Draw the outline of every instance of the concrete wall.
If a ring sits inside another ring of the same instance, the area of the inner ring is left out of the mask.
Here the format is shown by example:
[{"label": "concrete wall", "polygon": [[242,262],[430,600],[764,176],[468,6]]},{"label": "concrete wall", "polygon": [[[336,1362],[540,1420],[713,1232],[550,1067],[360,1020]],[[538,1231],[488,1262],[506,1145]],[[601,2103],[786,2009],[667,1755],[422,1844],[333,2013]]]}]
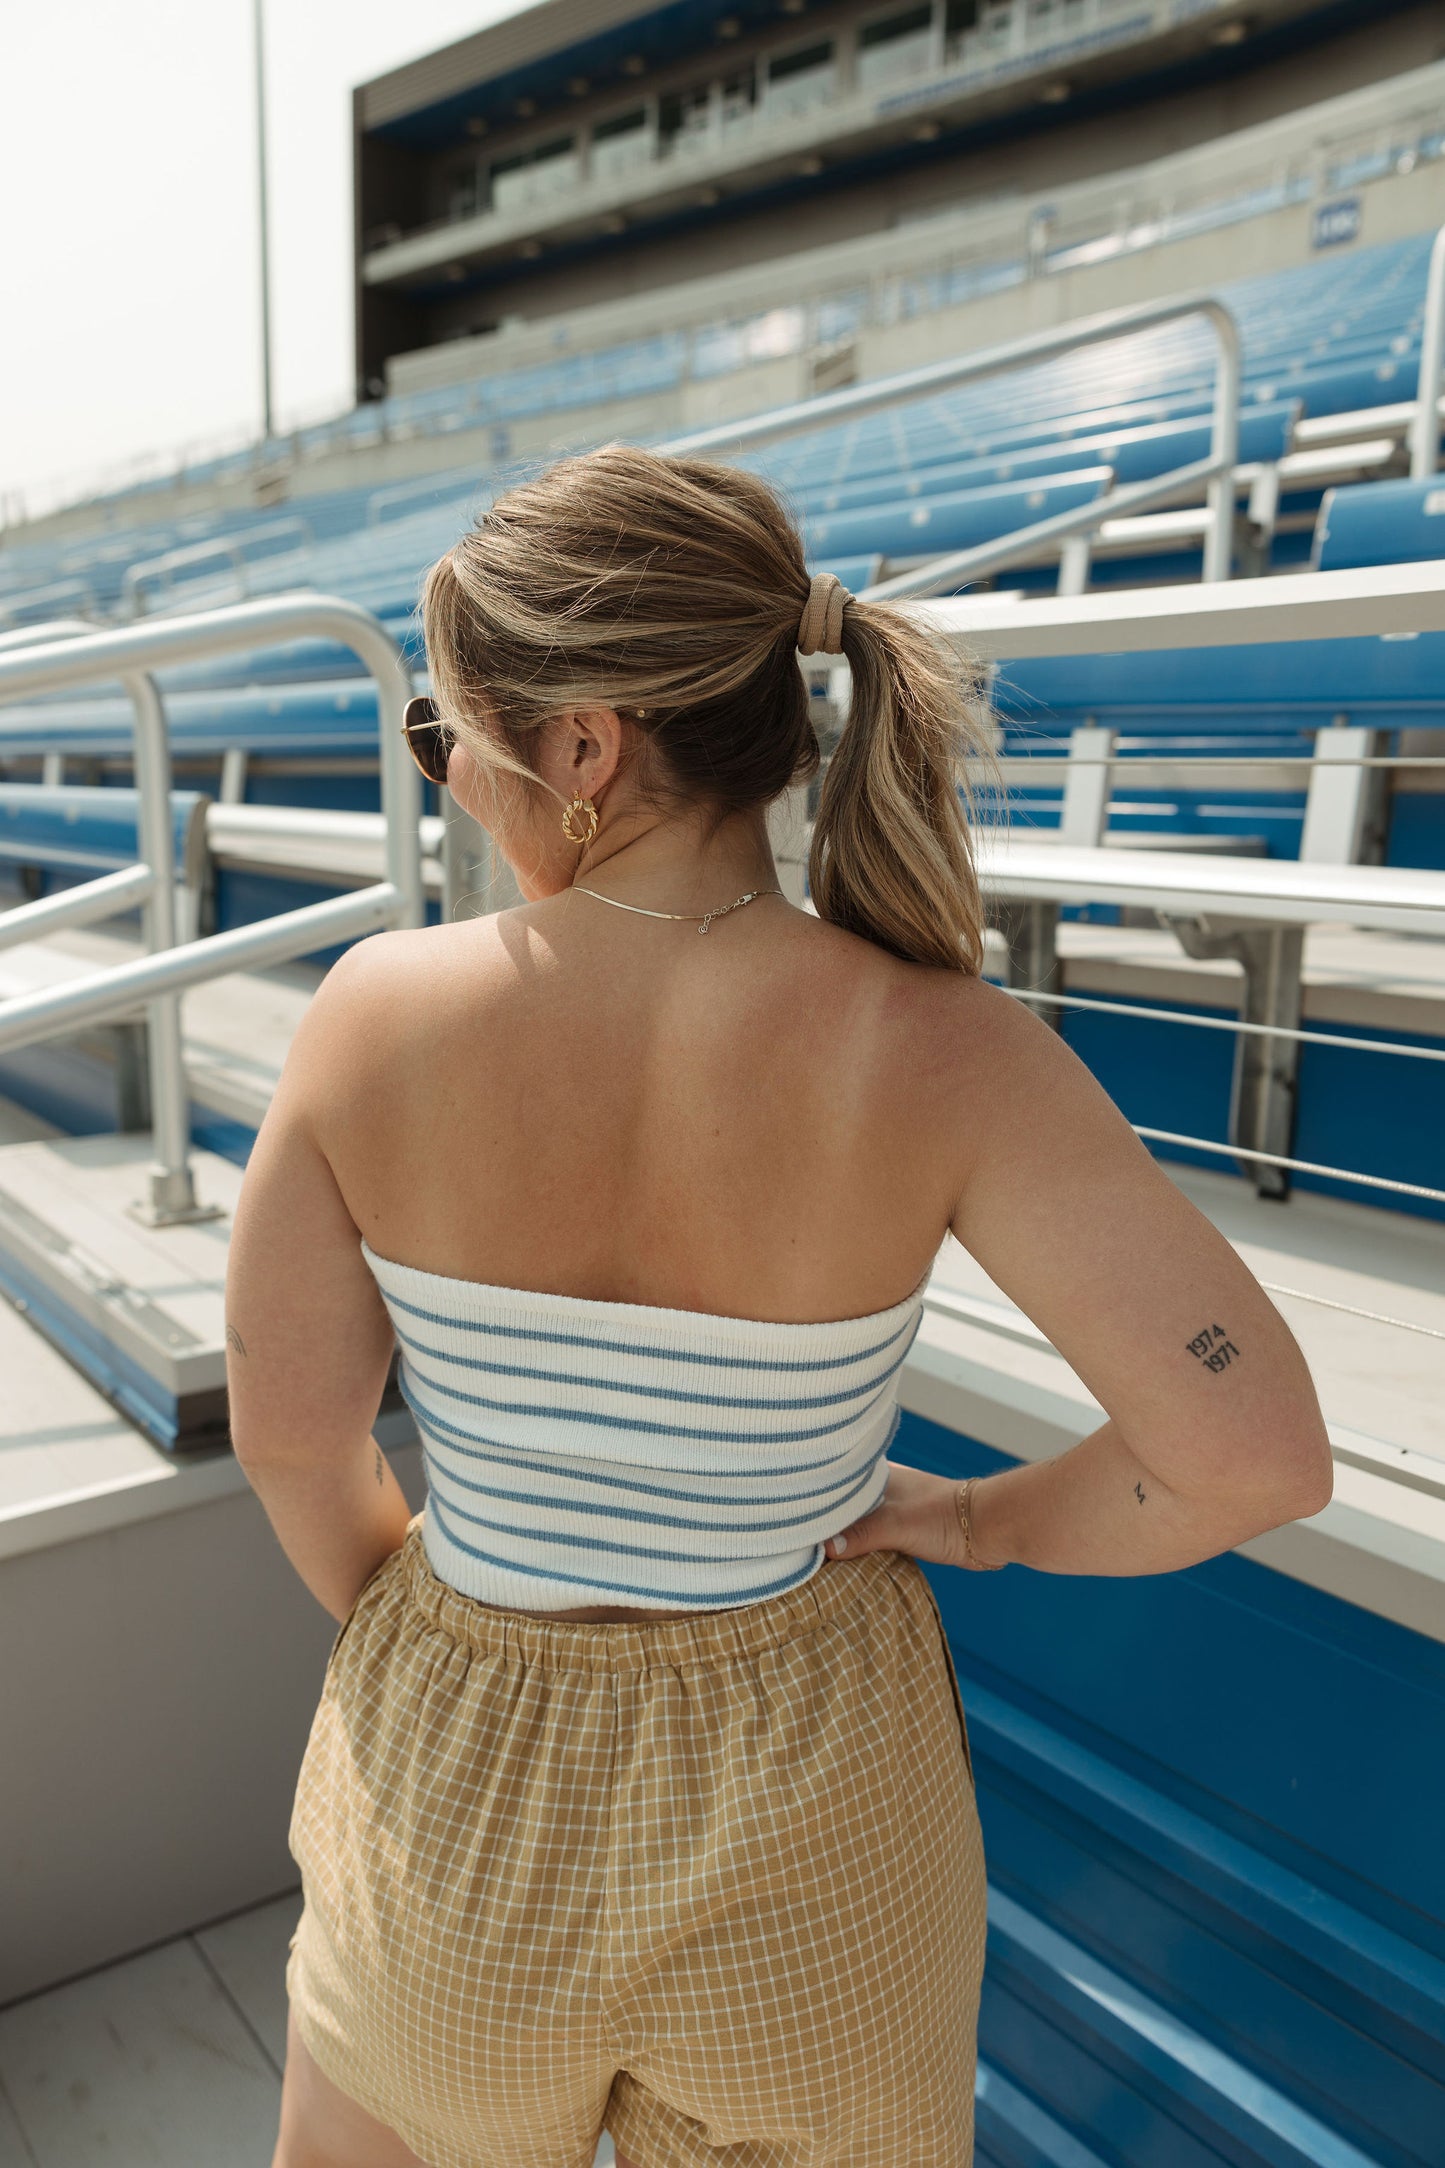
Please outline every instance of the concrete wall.
[{"label": "concrete wall", "polygon": [[[312,1598],[277,1542],[260,1502],[238,1473],[231,1494],[6,1558],[0,1571],[0,1821],[5,1853],[0,1935],[0,2005],[298,1886],[299,1875],[286,1843],[296,1783],[337,1623]],[[425,1499],[420,1446],[413,1441],[387,1450],[414,1513]]]}]

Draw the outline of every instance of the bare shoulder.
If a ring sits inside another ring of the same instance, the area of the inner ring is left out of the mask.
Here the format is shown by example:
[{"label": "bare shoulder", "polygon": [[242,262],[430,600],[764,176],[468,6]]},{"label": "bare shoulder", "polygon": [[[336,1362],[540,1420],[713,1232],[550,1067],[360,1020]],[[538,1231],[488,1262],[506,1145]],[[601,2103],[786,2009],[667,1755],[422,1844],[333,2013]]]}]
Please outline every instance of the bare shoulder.
[{"label": "bare shoulder", "polygon": [[448,1008],[448,990],[466,986],[474,1010],[490,979],[501,980],[506,954],[491,922],[463,921],[454,925],[388,929],[356,941],[335,960],[317,987],[288,1053],[286,1072],[289,1088],[309,1087],[332,1103],[345,1099],[350,1089],[375,1079],[398,1053],[411,1054],[441,1022]]},{"label": "bare shoulder", "polygon": [[962,1193],[983,1161],[1006,1162],[1021,1140],[1046,1138],[1080,1148],[1107,1135],[1126,1150],[1141,1150],[1116,1106],[1085,1064],[1029,1002],[982,977],[888,958],[887,967],[888,1040],[902,1076],[901,1087],[956,1196]]},{"label": "bare shoulder", "polygon": [[499,975],[505,966],[507,951],[498,929],[507,913],[421,928],[389,928],[354,942],[328,970],[313,1000],[312,1009],[337,1021],[364,1016],[371,1025],[393,1014],[414,1031],[420,1005],[441,994],[463,968],[474,986],[479,972],[484,988],[489,973]]},{"label": "bare shoulder", "polygon": [[1056,1032],[1045,1025],[1030,1004],[978,975],[906,961],[874,948],[877,971],[897,1043],[910,1062],[976,1110],[986,1101],[1014,1102],[1020,1093],[1048,1092],[1063,1069],[1084,1071]]}]

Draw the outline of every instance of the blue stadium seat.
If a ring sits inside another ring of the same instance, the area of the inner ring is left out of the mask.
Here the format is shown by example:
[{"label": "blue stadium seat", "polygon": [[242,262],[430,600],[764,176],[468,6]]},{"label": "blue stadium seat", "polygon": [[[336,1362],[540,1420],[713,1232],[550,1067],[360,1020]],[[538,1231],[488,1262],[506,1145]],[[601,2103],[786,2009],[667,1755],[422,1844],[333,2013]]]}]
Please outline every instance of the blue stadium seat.
[{"label": "blue stadium seat", "polygon": [[[0,783],[0,861],[15,865],[33,865],[84,880],[135,863],[140,855],[138,833],[139,795],[134,789]],[[178,877],[195,881],[203,860],[205,809],[211,798],[193,791],[172,791],[172,845]]]},{"label": "blue stadium seat", "polygon": [[[1399,743],[1389,734],[1422,728],[1445,729],[1445,634],[1422,634],[1411,640],[1363,638],[1024,661],[999,666],[993,699],[1009,754],[1058,751],[1072,729],[1087,722],[1117,732],[1124,778],[1131,753],[1233,754],[1307,760],[1318,733],[1341,721],[1384,731],[1386,748]],[[1163,844],[1172,833],[1263,836],[1273,856],[1296,856],[1309,769],[1300,767],[1298,791],[1250,793],[1235,776],[1211,789],[1122,787],[1118,796],[1133,811],[1112,817],[1112,826],[1157,834]],[[1385,858],[1394,865],[1445,867],[1445,798],[1421,788],[1407,774],[1397,780],[1391,801]]]},{"label": "blue stadium seat", "polygon": [[878,553],[848,557],[809,558],[808,567],[811,574],[832,573],[852,593],[857,594],[878,582],[882,575],[883,559]]},{"label": "blue stadium seat", "polygon": [[[803,508],[813,516],[887,503],[901,495],[924,496],[1066,474],[1094,461],[1112,467],[1119,485],[1153,478],[1175,467],[1208,457],[1212,431],[1208,417],[1139,424],[1013,453],[938,462],[909,469],[900,492],[898,471],[835,484],[814,494]],[[1288,401],[1246,410],[1240,416],[1239,460],[1277,462],[1290,447],[1299,402]]]},{"label": "blue stadium seat", "polygon": [[1357,638],[1023,661],[1000,665],[995,699],[1003,720],[1032,730],[1066,728],[1088,719],[1121,730],[1194,734],[1226,726],[1231,732],[1326,726],[1343,712],[1352,721],[1391,729],[1445,723],[1445,632],[1403,640]]},{"label": "blue stadium seat", "polygon": [[877,552],[888,559],[940,554],[981,544],[1057,514],[1094,501],[1105,492],[1112,478],[1109,467],[1095,466],[1065,475],[861,508],[808,520],[803,533],[810,561]]},{"label": "blue stadium seat", "polygon": [[[219,756],[232,745],[258,754],[356,757],[377,752],[377,708],[374,682],[364,678],[338,685],[296,686],[277,691],[246,687],[175,696],[166,701],[172,745],[176,757]],[[0,758],[38,755],[54,750],[71,757],[128,757],[133,743],[133,715],[126,698],[102,696],[83,700],[0,709]]]},{"label": "blue stadium seat", "polygon": [[1445,557],[1445,473],[1422,481],[1403,479],[1336,487],[1325,494],[1316,525],[1312,561],[1315,569],[1327,571]]}]

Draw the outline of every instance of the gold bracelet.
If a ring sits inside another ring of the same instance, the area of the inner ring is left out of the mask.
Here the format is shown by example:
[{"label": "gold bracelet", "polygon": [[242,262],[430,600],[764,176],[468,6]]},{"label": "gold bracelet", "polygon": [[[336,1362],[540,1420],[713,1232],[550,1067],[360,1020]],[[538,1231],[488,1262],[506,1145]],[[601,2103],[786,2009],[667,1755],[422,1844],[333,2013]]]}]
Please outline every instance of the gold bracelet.
[{"label": "gold bracelet", "polygon": [[1001,1570],[1004,1562],[990,1563],[981,1560],[974,1551],[971,1518],[971,1494],[973,1486],[979,1479],[975,1476],[967,1479],[957,1486],[955,1493],[955,1503],[963,1533],[965,1564],[969,1569],[986,1571]]}]

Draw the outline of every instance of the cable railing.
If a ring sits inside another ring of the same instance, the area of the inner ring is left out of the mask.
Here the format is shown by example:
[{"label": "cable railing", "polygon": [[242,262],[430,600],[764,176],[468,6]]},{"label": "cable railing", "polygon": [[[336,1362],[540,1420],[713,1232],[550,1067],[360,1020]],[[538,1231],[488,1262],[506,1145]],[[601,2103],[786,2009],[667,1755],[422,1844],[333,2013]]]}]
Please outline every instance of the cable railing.
[{"label": "cable railing", "polygon": [[[154,1157],[141,1216],[155,1223],[210,1215],[196,1199],[189,1153],[189,1114],[178,996],[187,988],[238,970],[259,968],[388,926],[416,926],[425,922],[420,856],[420,774],[406,749],[400,724],[411,681],[398,647],[376,619],[344,600],[306,595],[271,599],[133,628],[52,640],[0,653],[0,702],[119,677],[131,701],[134,719],[138,857],[135,865],[5,914],[4,933],[10,943],[66,925],[87,924],[140,904],[147,956],[0,1004],[0,1050],[33,1044],[147,1005]],[[384,877],[347,896],[325,899],[253,924],[188,942],[177,939],[170,744],[164,704],[151,672],[168,665],[306,635],[331,638],[356,653],[377,684],[384,825]]]},{"label": "cable railing", "polygon": [[[148,957],[0,1006],[0,1049],[28,1043],[150,1002],[157,1113],[153,1204],[181,1213],[193,1204],[184,1170],[184,1086],[173,998],[187,984],[317,950],[385,924],[421,924],[425,890],[441,887],[444,914],[457,909],[461,809],[421,819],[419,784],[398,730],[408,679],[394,644],[375,622],[350,606],[298,596],[119,632],[66,637],[61,627],[30,649],[0,651],[0,700],[119,674],[131,692],[137,715],[138,862],[3,915],[0,947],[144,906]],[[1445,1202],[1441,1189],[1301,1159],[1291,1149],[1297,1051],[1317,1045],[1413,1060],[1445,1059],[1445,1050],[1310,1030],[1301,1017],[1300,947],[1307,927],[1326,925],[1445,938],[1445,873],[1316,857],[1290,860],[1104,846],[1101,830],[1109,796],[1096,782],[1136,763],[1087,748],[1101,734],[1084,728],[1062,769],[1067,786],[1089,778],[1087,842],[985,829],[978,835],[980,876],[995,925],[1006,939],[1009,989],[1053,1016],[1067,1010],[1101,1011],[1233,1034],[1238,1048],[1228,1144],[1159,1129],[1150,1139],[1228,1157],[1258,1172],[1324,1174],[1366,1188]],[[359,891],[197,941],[177,943],[169,814],[169,746],[148,667],[272,639],[320,632],[346,641],[378,679],[383,813],[379,815],[214,803],[205,808],[211,861],[362,884]],[[995,597],[918,605],[936,627],[976,659],[1212,645],[1445,629],[1445,564],[1283,577],[1269,582],[1007,604]],[[1194,1016],[1140,1002],[1097,1002],[1063,989],[1057,943],[1060,909],[1072,903],[1115,905],[1150,917],[1194,959],[1225,958],[1241,967],[1245,992],[1238,1017]],[[1312,786],[1442,763],[1432,756],[1379,756],[1333,742],[1312,763]],[[793,889],[807,836],[791,844]],[[1268,757],[1263,766],[1293,770],[1305,762]],[[1328,730],[1320,738],[1348,742],[1349,730]]]},{"label": "cable railing", "polygon": [[[1135,761],[1119,758],[1109,733],[1085,727],[1074,732],[1070,757],[1056,763],[1067,785],[1060,834],[1042,841],[994,827],[976,832],[978,873],[993,925],[1005,942],[1007,990],[1050,1015],[1074,1008],[1229,1031],[1237,1044],[1226,1142],[1135,1123],[1144,1141],[1237,1161],[1267,1195],[1284,1197],[1294,1174],[1339,1181],[1363,1190],[1445,1206],[1445,1188],[1307,1160],[1293,1152],[1298,1049],[1315,1043],[1412,1059],[1440,1060],[1445,1051],[1310,1031],[1303,1022],[1303,942],[1309,927],[1334,926],[1445,939],[1445,872],[1349,862],[1362,817],[1362,783],[1382,769],[1439,766],[1432,756],[1378,756],[1365,749],[1370,732],[1350,727],[1320,731],[1308,764],[1316,821],[1304,838],[1316,848],[1298,860],[1192,854],[1167,847],[1128,851],[1104,844],[1109,774],[1135,774]],[[1445,631],[1445,562],[1429,562],[1211,586],[1049,598],[1027,604],[995,595],[915,604],[930,625],[978,665],[1052,657]],[[1238,1017],[1199,1018],[1150,1004],[1100,1001],[1064,992],[1057,936],[1063,907],[1101,904],[1145,914],[1195,962],[1233,962],[1243,978]],[[774,822],[784,879],[799,896],[809,839],[802,792]],[[1011,764],[1015,773],[1033,765],[1029,755]]]}]

